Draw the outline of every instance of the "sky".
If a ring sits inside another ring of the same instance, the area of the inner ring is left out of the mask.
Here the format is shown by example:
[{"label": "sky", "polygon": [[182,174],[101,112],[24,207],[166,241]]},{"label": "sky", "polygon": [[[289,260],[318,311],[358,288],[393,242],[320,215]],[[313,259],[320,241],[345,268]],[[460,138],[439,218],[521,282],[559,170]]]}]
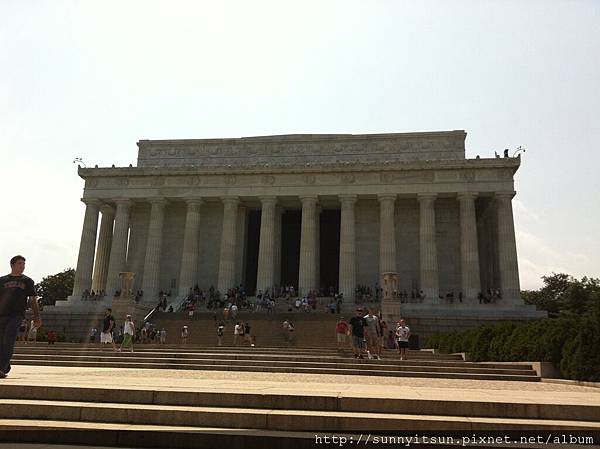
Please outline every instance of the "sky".
[{"label": "sky", "polygon": [[522,289],[540,288],[541,276],[561,271],[575,276],[600,277],[600,1],[388,1],[384,0],[258,1],[40,1],[0,0],[0,186],[5,198],[0,224],[0,264],[19,253],[27,258],[27,273],[36,281],[76,264],[85,206],[80,201],[84,188],[73,160],[80,156],[88,166],[135,165],[139,139],[213,138],[296,133],[372,133],[467,130],[467,157],[490,157],[506,148],[527,148],[514,181],[517,194],[513,203]]}]

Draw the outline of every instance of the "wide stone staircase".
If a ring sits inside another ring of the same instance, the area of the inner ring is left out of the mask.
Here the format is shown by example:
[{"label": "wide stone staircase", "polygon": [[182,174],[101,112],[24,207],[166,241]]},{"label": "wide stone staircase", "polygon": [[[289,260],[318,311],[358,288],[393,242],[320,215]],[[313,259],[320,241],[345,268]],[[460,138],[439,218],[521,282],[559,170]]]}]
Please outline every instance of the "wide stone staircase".
[{"label": "wide stone staircase", "polygon": [[436,354],[430,351],[409,351],[408,360],[400,360],[395,351],[384,351],[382,359],[355,359],[349,350],[338,351],[334,349],[308,348],[216,347],[154,345],[137,345],[133,353],[112,351],[109,346],[102,348],[98,345],[82,345],[65,343],[56,345],[30,344],[17,346],[12,361],[14,365],[26,365],[115,368],[228,371],[357,375],[364,376],[409,377],[424,377],[453,379],[502,380],[535,382],[541,380],[530,364],[486,363],[465,362],[460,355]]},{"label": "wide stone staircase", "polygon": [[[345,438],[346,444],[366,444],[384,435],[402,436],[429,435],[454,435],[458,443],[465,436],[529,433],[537,435],[558,431],[597,433],[600,429],[600,406],[530,403],[525,399],[512,402],[493,400],[476,401],[457,399],[365,397],[358,388],[354,394],[318,393],[314,394],[229,391],[178,391],[167,386],[150,389],[111,387],[66,387],[0,384],[0,441],[99,445],[120,447],[173,448],[320,448],[327,437]],[[496,444],[475,444],[469,447],[496,447]],[[513,443],[510,447],[532,447]]]}]

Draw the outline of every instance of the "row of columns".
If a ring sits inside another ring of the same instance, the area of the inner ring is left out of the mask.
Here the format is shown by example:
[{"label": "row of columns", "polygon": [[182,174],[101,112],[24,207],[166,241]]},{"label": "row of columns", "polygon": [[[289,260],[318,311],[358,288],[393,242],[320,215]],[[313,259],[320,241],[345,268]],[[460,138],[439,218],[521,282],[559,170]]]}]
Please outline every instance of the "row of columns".
[{"label": "row of columns", "polygon": [[[111,296],[119,287],[119,273],[125,270],[131,201],[126,199],[115,200],[116,210],[95,200],[84,199],[86,209],[77,265],[73,295],[78,298],[86,288],[105,291]],[[476,193],[460,193],[458,197],[460,212],[460,243],[461,289],[467,302],[476,300],[480,288],[479,255],[475,207]],[[257,290],[265,290],[275,285],[281,257],[281,230],[279,225],[281,213],[275,196],[260,197],[262,207],[257,274]],[[519,298],[520,291],[512,206],[511,200],[515,192],[496,194],[497,207],[500,284],[503,297],[513,300]],[[420,287],[425,295],[425,302],[435,302],[439,292],[435,215],[436,194],[417,194],[420,213]],[[305,294],[318,286],[318,253],[319,241],[318,196],[301,196],[302,210],[299,275],[299,294]],[[356,284],[356,231],[355,206],[358,195],[340,195],[341,215],[339,261],[339,290],[348,298],[353,298]],[[236,197],[222,197],[224,209],[218,276],[218,290],[225,291],[233,286],[236,280],[236,267],[240,200]],[[165,204],[165,199],[152,199],[144,266],[143,284],[144,296],[153,302],[158,291]],[[184,296],[195,283],[198,261],[199,231],[202,200],[198,198],[186,199],[186,215],[178,294]],[[379,248],[379,273],[396,272],[395,194],[378,195],[380,213]],[[99,210],[102,215],[97,251],[95,247]]]}]

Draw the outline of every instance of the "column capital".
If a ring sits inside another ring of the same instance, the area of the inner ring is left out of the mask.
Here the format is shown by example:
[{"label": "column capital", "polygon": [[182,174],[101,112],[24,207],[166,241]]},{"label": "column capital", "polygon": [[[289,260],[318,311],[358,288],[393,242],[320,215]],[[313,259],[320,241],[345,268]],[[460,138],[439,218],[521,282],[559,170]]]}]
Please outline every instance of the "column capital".
[{"label": "column capital", "polygon": [[478,198],[479,196],[479,192],[461,192],[457,193],[457,199],[460,200],[474,200]]},{"label": "column capital", "polygon": [[130,198],[115,198],[111,200],[118,206],[122,206],[131,207],[133,203]]},{"label": "column capital", "polygon": [[431,200],[431,201],[436,200],[438,196],[437,193],[418,193],[417,195],[417,199],[420,201],[424,201]]},{"label": "column capital", "polygon": [[99,208],[102,206],[102,202],[100,200],[92,198],[81,198],[81,201],[87,206],[93,206]]},{"label": "column capital", "polygon": [[350,205],[356,203],[357,199],[358,199],[358,195],[352,194],[340,194],[342,195],[338,195],[338,200],[339,198],[340,203]]},{"label": "column capital", "polygon": [[183,200],[189,208],[191,206],[200,207],[204,204],[204,200],[202,198],[198,197],[184,197]]},{"label": "column capital", "polygon": [[230,205],[234,206],[239,204],[240,200],[239,201],[239,197],[235,196],[223,196],[225,197],[220,197],[220,198],[224,205]]},{"label": "column capital", "polygon": [[318,200],[318,196],[314,195],[302,195],[304,196],[299,196],[300,202],[301,200],[303,207],[306,203],[306,205],[314,204],[315,206]]},{"label": "column capital", "polygon": [[378,193],[377,198],[380,203],[386,201],[390,201],[390,200],[394,202],[397,198],[397,194],[390,193],[387,193],[383,194],[379,194]]},{"label": "column capital", "polygon": [[516,192],[514,191],[502,191],[498,192],[495,192],[495,198],[500,199],[507,199],[512,200],[512,199],[516,194]]},{"label": "column capital", "polygon": [[165,198],[161,198],[159,197],[157,198],[149,198],[148,197],[147,202],[153,206],[156,205],[161,206],[165,206],[168,202]]},{"label": "column capital", "polygon": [[103,204],[100,208],[101,213],[102,211],[103,216],[114,216],[115,213],[115,209],[111,206],[107,204]]},{"label": "column capital", "polygon": [[275,205],[276,204],[278,199],[277,196],[272,196],[274,195],[268,196],[269,195],[265,196],[260,196],[258,197],[261,202],[261,203],[264,207],[265,204],[271,204]]}]

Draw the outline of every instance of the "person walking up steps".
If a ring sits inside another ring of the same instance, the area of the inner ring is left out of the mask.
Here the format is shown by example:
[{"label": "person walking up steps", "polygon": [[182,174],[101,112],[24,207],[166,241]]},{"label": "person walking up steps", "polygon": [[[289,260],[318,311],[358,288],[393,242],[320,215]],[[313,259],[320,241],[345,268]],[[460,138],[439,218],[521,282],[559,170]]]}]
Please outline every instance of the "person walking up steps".
[{"label": "person walking up steps", "polygon": [[411,334],[410,329],[406,324],[405,320],[401,319],[398,324],[396,331],[396,335],[398,342],[399,354],[402,360],[406,360],[406,351],[409,345],[409,339]]},{"label": "person walking up steps", "polygon": [[5,378],[11,369],[10,361],[14,352],[14,348],[20,325],[24,318],[28,302],[33,312],[33,326],[38,329],[42,324],[34,281],[23,273],[25,269],[25,258],[19,255],[10,259],[11,274],[0,277],[0,379]]},{"label": "person walking up steps", "polygon": [[115,321],[112,315],[112,309],[108,308],[105,311],[105,316],[103,320],[103,328],[101,333],[100,340],[102,345],[107,344],[112,344],[113,350],[117,352],[117,348],[114,341],[113,334],[115,326]]},{"label": "person walking up steps", "polygon": [[125,349],[130,349],[130,352],[134,352],[133,345],[133,338],[135,334],[135,326],[133,321],[131,315],[127,315],[123,328],[123,341],[118,351]]}]

